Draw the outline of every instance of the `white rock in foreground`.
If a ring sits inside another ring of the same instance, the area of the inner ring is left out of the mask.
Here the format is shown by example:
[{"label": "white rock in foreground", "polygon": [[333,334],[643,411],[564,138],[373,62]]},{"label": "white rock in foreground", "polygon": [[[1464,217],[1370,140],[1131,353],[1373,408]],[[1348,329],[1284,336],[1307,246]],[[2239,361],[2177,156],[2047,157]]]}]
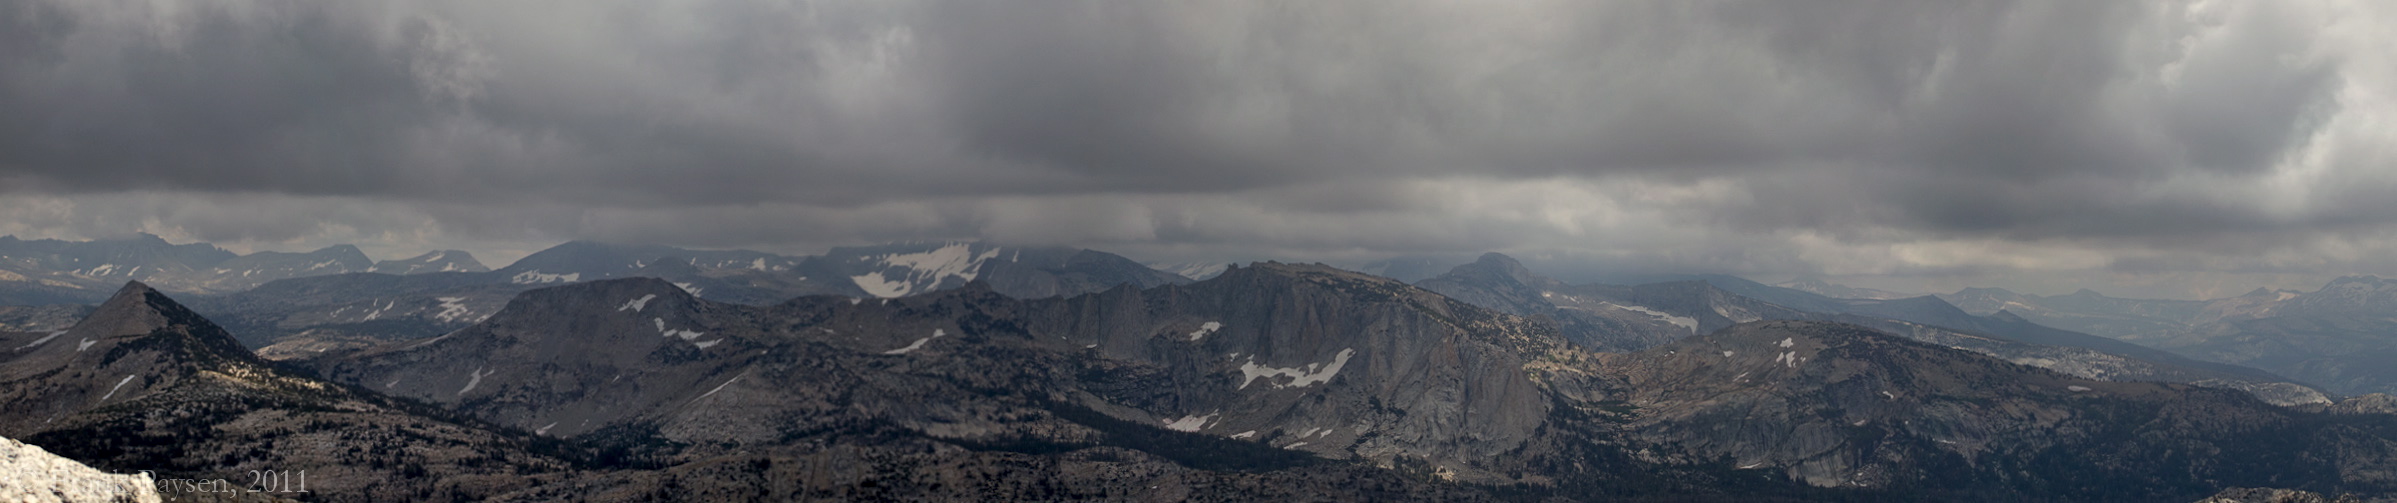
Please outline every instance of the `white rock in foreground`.
[{"label": "white rock in foreground", "polygon": [[37,446],[23,444],[12,439],[0,438],[0,501],[17,502],[129,502],[152,503],[161,501],[150,478],[144,474],[118,475],[102,472],[72,460],[53,455]]}]

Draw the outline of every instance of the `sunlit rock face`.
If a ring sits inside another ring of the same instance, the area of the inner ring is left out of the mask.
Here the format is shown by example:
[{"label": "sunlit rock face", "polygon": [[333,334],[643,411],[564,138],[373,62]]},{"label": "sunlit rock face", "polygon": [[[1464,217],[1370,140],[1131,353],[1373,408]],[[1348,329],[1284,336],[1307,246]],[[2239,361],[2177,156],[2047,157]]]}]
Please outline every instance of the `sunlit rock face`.
[{"label": "sunlit rock face", "polygon": [[105,473],[72,460],[53,455],[37,446],[29,445],[7,438],[0,438],[0,501],[35,503],[59,502],[70,503],[153,503],[161,501],[150,477],[145,474],[124,475]]}]

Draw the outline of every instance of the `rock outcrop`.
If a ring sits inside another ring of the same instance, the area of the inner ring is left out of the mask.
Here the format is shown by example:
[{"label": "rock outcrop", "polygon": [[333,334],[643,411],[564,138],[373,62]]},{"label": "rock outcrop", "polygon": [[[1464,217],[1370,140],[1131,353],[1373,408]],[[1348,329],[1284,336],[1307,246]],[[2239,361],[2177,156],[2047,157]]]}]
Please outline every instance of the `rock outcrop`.
[{"label": "rock outcrop", "polygon": [[0,501],[15,503],[156,503],[161,500],[149,476],[140,473],[125,475],[106,473],[72,460],[53,455],[38,447],[0,436]]}]

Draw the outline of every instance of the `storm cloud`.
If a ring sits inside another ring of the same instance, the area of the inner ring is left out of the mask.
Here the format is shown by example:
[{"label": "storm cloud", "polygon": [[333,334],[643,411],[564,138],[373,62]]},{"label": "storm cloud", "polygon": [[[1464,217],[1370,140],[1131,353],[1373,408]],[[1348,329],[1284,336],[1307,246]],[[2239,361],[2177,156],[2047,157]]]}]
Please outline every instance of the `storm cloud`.
[{"label": "storm cloud", "polygon": [[114,1],[0,0],[0,232],[71,239],[141,231],[267,250],[353,242],[382,257],[455,246],[504,260],[563,239],[595,239],[798,252],[884,240],[969,238],[1096,247],[1150,260],[1320,260],[1351,264],[1391,256],[1514,251],[1579,273],[1718,272],[1762,276],[1827,275],[1861,284],[1919,291],[1974,285],[2187,297],[2262,286],[2309,287],[2330,275],[2397,272],[2397,63],[2383,48],[2397,16],[2387,2],[1727,1],[914,2],[910,1],[323,2],[270,0]]}]

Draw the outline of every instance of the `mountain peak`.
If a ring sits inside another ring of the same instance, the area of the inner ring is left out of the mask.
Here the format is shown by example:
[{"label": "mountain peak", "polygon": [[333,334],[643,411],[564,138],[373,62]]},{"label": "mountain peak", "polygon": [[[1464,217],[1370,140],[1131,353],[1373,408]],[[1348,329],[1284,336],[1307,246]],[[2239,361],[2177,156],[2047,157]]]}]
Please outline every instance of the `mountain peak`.
[{"label": "mountain peak", "polygon": [[1498,252],[1490,252],[1482,255],[1474,262],[1452,268],[1446,276],[1476,276],[1507,279],[1519,284],[1535,286],[1541,283],[1542,278],[1526,268],[1514,258]]},{"label": "mountain peak", "polygon": [[1477,258],[1476,263],[1493,265],[1505,267],[1518,268],[1522,267],[1519,261],[1507,255],[1497,252],[1487,252]]},{"label": "mountain peak", "polygon": [[1372,284],[1389,283],[1405,285],[1394,279],[1333,267],[1322,263],[1306,264],[1265,261],[1252,263],[1245,267],[1229,269],[1212,281],[1229,280],[1233,283],[1245,283],[1267,278],[1270,284],[1293,280],[1321,282],[1327,281],[1359,281]]},{"label": "mountain peak", "polygon": [[435,250],[410,258],[377,262],[369,271],[401,275],[440,272],[484,272],[490,270],[467,252],[459,250]]},{"label": "mountain peak", "polygon": [[2325,285],[2325,289],[2334,286],[2351,283],[2376,285],[2382,283],[2383,280],[2374,275],[2352,275],[2336,278]]},{"label": "mountain peak", "polygon": [[141,295],[149,293],[155,293],[156,290],[142,282],[135,280],[133,281],[127,281],[116,293],[112,295],[110,302],[114,302],[118,299],[134,295]]},{"label": "mountain peak", "polygon": [[140,338],[169,333],[188,340],[189,350],[209,354],[208,358],[254,359],[254,355],[226,331],[162,293],[138,281],[128,281],[118,292],[70,329],[65,335],[97,341],[130,336]]},{"label": "mountain peak", "polygon": [[159,301],[172,304],[154,289],[140,281],[129,281],[74,328],[78,330],[98,330],[96,334],[87,331],[87,335],[104,336],[142,334],[166,325],[167,320],[159,305]]},{"label": "mountain peak", "polygon": [[1980,294],[1983,295],[1992,295],[2015,296],[2015,292],[2002,288],[1994,287],[1967,287],[1959,290],[1955,295],[1959,296]]},{"label": "mountain peak", "polygon": [[143,244],[166,245],[170,245],[167,241],[160,236],[145,232],[136,232],[124,240]]}]

